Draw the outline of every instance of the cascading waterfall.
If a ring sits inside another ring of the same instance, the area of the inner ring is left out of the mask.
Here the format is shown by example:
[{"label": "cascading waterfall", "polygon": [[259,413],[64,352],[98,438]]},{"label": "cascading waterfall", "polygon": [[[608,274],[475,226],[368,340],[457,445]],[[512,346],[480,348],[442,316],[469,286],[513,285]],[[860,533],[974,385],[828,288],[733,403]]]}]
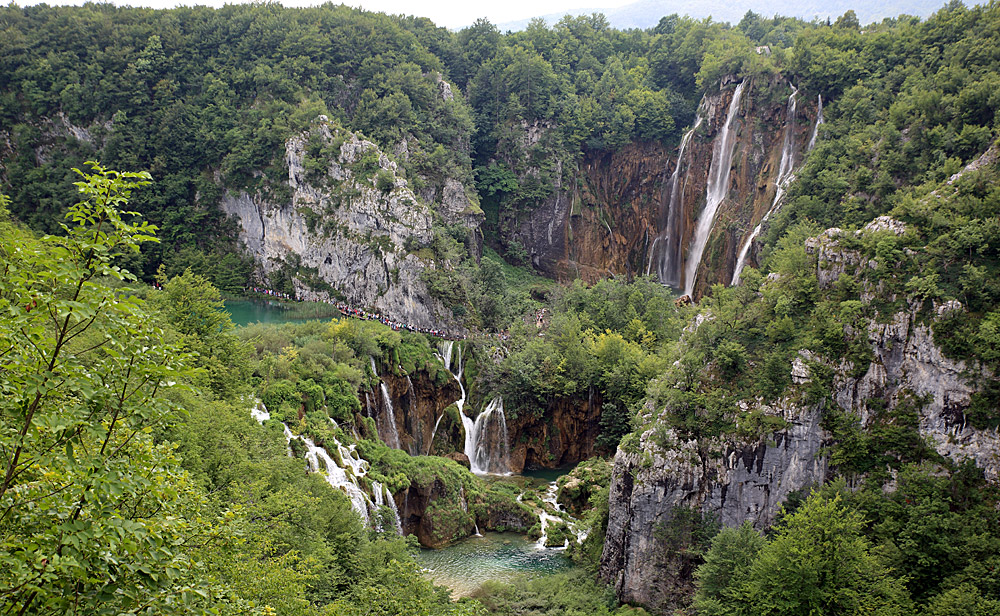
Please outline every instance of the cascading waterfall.
[{"label": "cascading waterfall", "polygon": [[807,151],[811,151],[815,145],[818,134],[819,126],[824,123],[823,108],[823,103],[821,93],[818,97],[818,105],[817,118],[807,147]]},{"label": "cascading waterfall", "polygon": [[506,474],[510,473],[509,460],[509,442],[502,397],[497,395],[473,421],[463,415],[463,423],[466,429],[465,454],[469,459],[472,472],[479,474]]},{"label": "cascading waterfall", "polygon": [[350,500],[353,508],[362,518],[367,527],[370,523],[370,518],[368,508],[368,498],[356,483],[357,479],[353,477],[349,478],[345,470],[339,466],[324,448],[316,446],[309,437],[302,438],[306,446],[306,459],[310,472],[323,472],[329,485],[344,492]]},{"label": "cascading waterfall", "polygon": [[385,421],[387,430],[387,434],[383,437],[382,434],[378,434],[388,446],[397,449],[401,448],[401,443],[396,422],[395,413],[391,397],[386,384],[381,378],[377,370],[374,357],[370,357],[370,361],[372,372],[380,381],[380,388],[387,416]]},{"label": "cascading waterfall", "polygon": [[773,214],[777,212],[781,205],[787,185],[794,179],[794,145],[795,119],[797,108],[797,97],[798,91],[793,84],[789,84],[793,90],[788,99],[785,130],[783,140],[782,152],[776,184],[775,196],[771,206],[744,242],[739,252],[731,283],[731,285],[737,285],[753,242],[758,236],[762,230],[764,225]]},{"label": "cascading waterfall", "polygon": [[680,172],[687,146],[694,134],[703,122],[703,110],[700,106],[694,126],[681,139],[676,166],[670,180],[670,194],[665,224],[660,234],[655,238],[651,247],[645,275],[650,275],[657,248],[658,243],[661,247],[657,261],[657,279],[663,284],[675,287],[679,287],[681,255],[679,248],[681,236],[679,221],[683,211],[683,192]]},{"label": "cascading waterfall", "polygon": [[[588,535],[587,531],[579,528],[578,521],[571,517],[558,502],[557,498],[558,492],[557,482],[553,481],[549,484],[546,492],[542,499],[542,508],[539,515],[541,530],[541,535],[535,545],[536,549],[545,549],[548,538],[548,528],[550,524],[562,522],[566,524],[571,533],[575,536],[577,543],[582,543]],[[562,546],[554,549],[564,550],[570,546],[568,537]],[[545,510],[546,505],[559,515],[554,515]]]},{"label": "cascading waterfall", "polygon": [[[340,464],[328,453],[326,448],[318,446],[309,438],[304,436],[298,437],[293,434],[286,424],[282,423],[283,433],[289,446],[288,455],[292,457],[291,440],[301,440],[306,448],[305,460],[309,471],[323,473],[328,484],[346,494],[351,502],[352,507],[359,515],[367,526],[371,524],[371,512],[379,506],[388,505],[393,512],[395,531],[401,535],[402,531],[399,513],[392,496],[377,482],[372,482],[373,500],[364,490],[360,481],[367,473],[370,467],[369,462],[361,457],[354,444],[346,446],[335,436],[329,435],[326,447],[334,446],[340,460]],[[270,419],[270,414],[258,399],[255,408],[251,410],[251,417],[262,424]],[[335,429],[340,426],[331,417],[330,422]]]},{"label": "cascading waterfall", "polygon": [[[467,416],[464,411],[466,393],[462,379],[463,368],[462,364],[461,345],[456,348],[453,341],[444,341],[438,347],[440,357],[444,366],[459,384],[461,396],[455,403],[463,423],[465,433],[464,452],[469,459],[472,472],[478,474],[506,474],[510,473],[509,460],[509,438],[503,406],[502,396],[495,397],[475,419]],[[454,370],[452,366],[453,355],[455,362]]]},{"label": "cascading waterfall", "polygon": [[684,294],[693,296],[697,272],[712,229],[718,209],[728,192],[731,167],[735,146],[735,133],[733,126],[746,82],[745,80],[736,87],[728,109],[726,120],[714,145],[712,160],[709,171],[706,192],[706,203],[699,217],[688,255],[685,269]]},{"label": "cascading waterfall", "polygon": [[251,417],[257,421],[262,424],[270,419],[270,415],[269,411],[265,408],[262,402],[258,400],[255,408],[251,410]]}]

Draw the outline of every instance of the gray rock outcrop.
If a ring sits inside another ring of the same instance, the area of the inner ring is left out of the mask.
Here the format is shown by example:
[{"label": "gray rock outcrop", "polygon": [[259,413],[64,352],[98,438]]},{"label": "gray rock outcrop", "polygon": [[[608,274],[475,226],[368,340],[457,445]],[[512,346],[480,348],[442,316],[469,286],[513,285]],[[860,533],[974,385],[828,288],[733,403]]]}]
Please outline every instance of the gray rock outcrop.
[{"label": "gray rock outcrop", "polygon": [[[298,296],[309,299],[341,298],[350,305],[379,311],[391,319],[422,327],[443,327],[450,324],[450,312],[430,294],[419,274],[426,268],[440,267],[433,260],[420,257],[413,249],[429,245],[432,239],[432,208],[415,196],[393,162],[374,143],[361,139],[349,131],[330,125],[322,115],[310,130],[287,141],[285,151],[290,198],[275,198],[275,192],[226,194],[220,207],[240,223],[240,238],[256,262],[262,279],[269,280],[280,272],[293,278]],[[314,153],[318,144],[321,154]]]},{"label": "gray rock outcrop", "polygon": [[[730,527],[748,520],[761,530],[772,523],[787,495],[825,482],[830,471],[823,447],[832,441],[821,422],[827,405],[834,404],[867,428],[881,420],[878,411],[916,402],[918,434],[938,453],[956,463],[971,459],[992,483],[1000,480],[1000,436],[996,430],[978,429],[968,424],[965,414],[980,382],[994,375],[980,374],[964,362],[947,357],[934,339],[931,318],[943,318],[963,308],[956,300],[933,306],[930,319],[915,299],[896,313],[871,317],[864,330],[849,333],[864,337],[872,352],[867,369],[860,370],[845,358],[828,358],[803,348],[790,365],[794,392],[770,408],[759,401],[742,403],[743,409],[771,419],[778,430],[755,439],[740,438],[737,434],[687,441],[654,419],[653,409],[647,409],[646,430],[630,448],[626,437],[616,455],[609,500],[609,523],[600,569],[601,577],[613,585],[621,601],[642,604],[660,613],[675,608],[691,588],[678,589],[677,555],[664,552],[662,532],[679,510],[697,510]],[[806,242],[806,252],[813,258],[820,287],[829,288],[844,274],[861,281],[860,298],[865,304],[877,297],[888,300],[881,305],[893,305],[897,298],[861,275],[863,271],[884,266],[840,245],[841,229],[830,229]],[[815,364],[823,364],[833,372],[831,397],[825,402],[807,406],[794,391],[809,384]],[[905,224],[882,216],[857,233],[906,233]]]}]

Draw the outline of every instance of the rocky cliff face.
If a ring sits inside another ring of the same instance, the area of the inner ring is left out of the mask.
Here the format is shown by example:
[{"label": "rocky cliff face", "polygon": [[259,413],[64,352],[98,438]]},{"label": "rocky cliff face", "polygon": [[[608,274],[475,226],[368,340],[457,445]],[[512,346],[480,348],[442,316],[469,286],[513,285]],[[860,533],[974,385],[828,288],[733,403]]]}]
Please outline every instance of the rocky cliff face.
[{"label": "rocky cliff face", "polygon": [[[733,95],[735,82],[727,79],[720,91],[706,95],[699,108],[699,119],[678,162],[674,144],[631,143],[616,152],[593,152],[574,165],[558,160],[553,194],[528,212],[507,212],[501,222],[501,242],[518,241],[525,247],[535,267],[546,274],[562,280],[578,277],[590,281],[609,276],[657,275],[668,241],[680,255],[673,267],[682,273],[697,221],[705,202],[711,164]],[[741,246],[774,203],[786,132],[791,134],[791,157],[794,164],[800,163],[815,121],[815,105],[801,93],[794,115],[788,113],[789,86],[782,81],[747,83],[732,126],[736,132],[729,180],[700,266],[695,295],[700,296],[713,282],[730,282]],[[550,127],[535,125],[523,127],[525,150],[544,140]],[[683,287],[683,275],[676,272],[664,282]]]},{"label": "rocky cliff face", "polygon": [[749,519],[761,529],[773,521],[782,503],[790,493],[824,481],[828,466],[820,451],[827,436],[820,427],[821,412],[819,408],[799,408],[792,405],[781,405],[765,410],[784,419],[789,426],[786,430],[752,440],[718,438],[707,441],[684,440],[670,430],[649,429],[641,435],[636,449],[630,451],[619,449],[616,455],[609,496],[610,516],[600,568],[601,577],[614,587],[621,601],[642,604],[662,613],[677,604],[690,593],[690,571],[682,572],[684,561],[665,549],[664,538],[675,515],[694,509],[714,516],[721,523],[731,527]]},{"label": "rocky cliff face", "polygon": [[561,468],[591,457],[595,454],[595,441],[600,432],[599,422],[601,410],[601,397],[597,393],[587,398],[559,398],[552,401],[539,416],[522,414],[507,421],[510,438],[510,467],[513,472],[520,473],[525,469],[544,468]]},{"label": "rocky cliff face", "polygon": [[[712,516],[728,527],[748,520],[761,529],[773,522],[781,504],[789,494],[823,482],[830,471],[823,449],[832,437],[823,429],[824,404],[834,404],[858,418],[862,427],[873,425],[878,406],[891,409],[907,401],[920,400],[918,430],[938,453],[954,461],[971,460],[994,482],[1000,470],[1000,438],[996,431],[976,429],[965,422],[964,413],[976,388],[968,379],[970,366],[946,357],[934,340],[930,321],[917,302],[893,314],[876,316],[867,324],[867,340],[873,355],[865,371],[840,358],[824,358],[804,348],[790,367],[794,391],[772,406],[746,402],[769,416],[781,417],[783,429],[752,439],[725,436],[697,441],[684,439],[655,421],[656,410],[648,409],[647,430],[634,440],[626,439],[616,455],[610,494],[610,517],[599,574],[616,588],[620,600],[645,605],[661,613],[670,610],[690,592],[690,571],[682,572],[683,557],[665,550],[663,538],[675,517],[693,509]],[[843,231],[832,229],[806,242],[807,253],[813,257],[820,286],[829,287],[842,273],[857,278],[860,271],[876,264],[838,243]],[[807,384],[817,361],[833,371],[832,402],[805,405],[794,389]],[[902,223],[881,217],[859,233],[903,233]],[[862,286],[861,301],[869,303],[885,291],[866,282]],[[934,307],[932,319],[962,308],[954,302]]]},{"label": "rocky cliff face", "polygon": [[380,391],[367,392],[366,413],[375,418],[381,437],[386,440],[389,417],[393,417],[401,448],[413,456],[434,453],[449,453],[453,451],[461,451],[461,438],[455,434],[462,428],[446,410],[459,398],[459,387],[452,378],[439,383],[425,371],[419,371],[414,374],[401,376],[386,371],[380,378],[386,385],[393,411],[389,412],[385,398]]},{"label": "rocky cliff face", "polygon": [[[240,224],[240,238],[259,266],[259,273],[266,282],[279,277],[291,277],[300,297],[315,299],[341,298],[351,305],[376,310],[394,319],[422,327],[454,325],[449,311],[431,297],[419,274],[423,269],[444,266],[417,255],[418,249],[431,243],[434,209],[414,194],[394,163],[373,144],[320,118],[310,130],[286,141],[285,160],[288,170],[287,180],[265,193],[226,194],[220,207]],[[447,181],[442,190],[447,218],[478,228],[478,218],[460,183]]]}]

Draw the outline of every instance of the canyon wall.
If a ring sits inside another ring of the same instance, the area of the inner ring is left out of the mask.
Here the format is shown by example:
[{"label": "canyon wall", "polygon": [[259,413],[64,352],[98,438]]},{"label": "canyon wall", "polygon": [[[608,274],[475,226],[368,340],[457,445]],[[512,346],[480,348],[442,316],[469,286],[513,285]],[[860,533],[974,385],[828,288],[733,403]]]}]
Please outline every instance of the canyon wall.
[{"label": "canyon wall", "polygon": [[[728,123],[730,136],[728,176],[719,188],[722,196],[698,269],[694,295],[699,298],[713,282],[730,282],[742,244],[774,204],[783,154],[790,158],[793,168],[801,162],[818,114],[816,105],[807,93],[799,93],[794,113],[789,113],[790,85],[779,79],[751,79],[745,85],[730,122],[729,111],[738,82],[732,78],[724,80],[719,90],[705,95],[699,107],[695,128],[686,132],[684,147],[654,143],[631,143],[614,152],[589,152],[574,168],[560,160],[553,194],[531,210],[505,212],[501,221],[501,242],[517,241],[525,247],[534,268],[561,281],[578,277],[588,281],[611,276],[659,275],[661,281],[683,289],[687,259],[711,182],[710,174]],[[526,145],[542,141],[550,126],[524,127]],[[673,264],[665,266],[667,244],[671,246]]]},{"label": "canyon wall", "polygon": [[[916,429],[937,453],[957,463],[970,459],[995,483],[1000,472],[1000,435],[994,430],[975,429],[965,418],[978,382],[992,375],[976,375],[972,366],[946,357],[934,339],[931,323],[918,300],[908,300],[898,312],[873,316],[863,331],[872,354],[866,369],[843,358],[825,357],[803,348],[789,367],[794,385],[777,403],[744,402],[745,410],[758,410],[765,416],[780,418],[782,429],[753,438],[726,435],[698,440],[684,439],[656,418],[670,409],[646,408],[646,429],[637,437],[627,437],[617,451],[610,492],[608,528],[599,575],[614,587],[621,601],[642,604],[662,614],[681,604],[691,591],[691,571],[679,572],[680,556],[664,549],[663,535],[675,517],[693,509],[730,527],[749,520],[760,530],[773,523],[783,501],[791,494],[824,483],[830,468],[824,447],[832,443],[822,421],[833,405],[857,418],[863,430],[877,424],[879,411],[920,401]],[[829,287],[843,275],[859,280],[862,270],[876,266],[857,251],[840,246],[841,229],[831,229],[805,243],[822,290]],[[833,372],[831,398],[808,405],[804,393],[817,363]],[[857,233],[904,233],[903,224],[882,216]],[[881,305],[893,306],[897,297],[883,298],[881,288],[865,280],[859,298],[867,304],[882,299]],[[942,318],[963,307],[956,302],[933,306],[932,318]]]},{"label": "canyon wall", "polygon": [[[415,195],[395,164],[373,143],[330,123],[322,115],[310,130],[287,140],[284,159],[288,169],[287,181],[256,193],[225,194],[220,207],[239,223],[240,238],[257,265],[265,284],[277,277],[291,277],[298,297],[308,299],[340,299],[353,306],[377,311],[389,317],[415,326],[460,329],[450,311],[431,295],[420,275],[423,269],[448,266],[437,262],[420,250],[432,242],[433,207]],[[477,233],[481,214],[462,186],[448,180],[442,190],[441,216],[450,222],[467,225],[470,233]]]}]

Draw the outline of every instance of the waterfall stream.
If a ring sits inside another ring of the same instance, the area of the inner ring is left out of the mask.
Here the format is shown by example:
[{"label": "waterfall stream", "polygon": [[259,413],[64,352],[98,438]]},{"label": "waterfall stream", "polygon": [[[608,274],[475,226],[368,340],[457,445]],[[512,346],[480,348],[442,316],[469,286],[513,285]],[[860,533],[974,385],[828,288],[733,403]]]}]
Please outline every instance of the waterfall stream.
[{"label": "waterfall stream", "polygon": [[433,444],[434,439],[438,428],[445,414],[443,411],[436,421],[432,431],[426,454],[424,455],[431,455]]},{"label": "waterfall stream", "polygon": [[729,189],[731,168],[735,145],[735,133],[733,126],[746,82],[745,80],[736,87],[728,109],[726,121],[715,141],[706,190],[706,203],[699,217],[685,266],[684,294],[692,297],[698,269],[713,226],[717,212]]},{"label": "waterfall stream", "polygon": [[679,148],[677,162],[670,180],[670,194],[665,225],[660,234],[655,238],[651,247],[645,275],[650,275],[656,251],[656,246],[662,243],[657,264],[657,275],[660,283],[678,288],[680,276],[680,266],[682,259],[680,248],[681,233],[679,222],[683,212],[683,190],[680,172],[687,146],[694,134],[703,122],[703,109],[699,106],[698,115],[694,125],[682,138]]},{"label": "waterfall stream", "polygon": [[798,90],[794,85],[790,84],[792,91],[787,103],[786,122],[778,174],[775,181],[776,189],[772,205],[744,242],[739,252],[731,283],[731,285],[737,285],[753,242],[758,236],[769,218],[780,209],[787,185],[794,179],[795,120],[797,107],[797,98]]},{"label": "waterfall stream", "polygon": [[[453,341],[444,341],[439,346],[439,356],[444,366],[460,385],[461,397],[455,403],[462,421],[465,433],[464,452],[469,459],[472,472],[476,474],[509,474],[509,442],[502,397],[495,397],[475,419],[465,415],[464,408],[466,393],[462,379],[463,367],[462,363],[461,346],[456,349]],[[455,360],[454,369],[452,365],[453,356]]]},{"label": "waterfall stream", "polygon": [[807,147],[807,151],[811,151],[815,145],[818,134],[819,126],[824,123],[823,108],[823,103],[821,93],[818,97],[818,105],[817,118]]},{"label": "waterfall stream", "polygon": [[[360,480],[366,475],[370,467],[369,462],[360,456],[354,444],[346,446],[334,436],[329,437],[340,461],[331,456],[325,448],[332,446],[329,441],[324,448],[316,445],[313,440],[306,436],[297,437],[290,430],[286,424],[282,423],[283,433],[289,445],[288,456],[293,455],[290,445],[292,440],[301,440],[306,448],[305,459],[309,472],[322,473],[330,486],[346,494],[355,510],[367,526],[372,525],[371,512],[382,506],[388,506],[393,513],[395,533],[402,535],[402,529],[398,509],[390,493],[378,482],[372,482],[372,489],[374,500],[365,491]],[[270,414],[260,401],[251,412],[252,418],[263,424],[270,419]],[[331,417],[330,422],[334,428],[340,427]]]},{"label": "waterfall stream", "polygon": [[[374,357],[370,357],[371,368],[374,375],[380,379],[380,388],[386,413],[385,422],[386,434],[383,436],[380,431],[379,437],[390,447],[397,449],[401,449],[401,443],[396,422],[395,411],[393,406],[392,399],[386,384],[381,378],[377,370]],[[379,421],[376,420],[376,426]]]}]

